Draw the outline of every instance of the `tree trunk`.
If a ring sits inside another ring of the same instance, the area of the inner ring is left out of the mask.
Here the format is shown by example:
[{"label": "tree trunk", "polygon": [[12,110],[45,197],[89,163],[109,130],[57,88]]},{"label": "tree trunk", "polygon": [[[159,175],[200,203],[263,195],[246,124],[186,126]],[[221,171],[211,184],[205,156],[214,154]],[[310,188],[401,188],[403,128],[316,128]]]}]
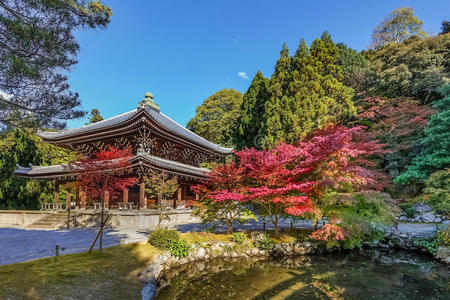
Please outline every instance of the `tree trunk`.
[{"label": "tree trunk", "polygon": [[274,232],[277,237],[279,233],[278,230],[278,215],[276,215],[273,223],[274,227]]},{"label": "tree trunk", "polygon": [[232,234],[233,228],[233,221],[229,219],[228,222],[228,230],[227,234]]},{"label": "tree trunk", "polygon": [[314,223],[314,227],[313,231],[316,231],[318,226],[319,221],[317,219]]},{"label": "tree trunk", "polygon": [[99,252],[101,255],[102,251],[102,245],[103,239],[102,241],[103,235],[103,228],[104,210],[104,196],[102,196],[101,205],[101,224],[100,222],[101,227],[100,229],[101,231],[99,245]]}]

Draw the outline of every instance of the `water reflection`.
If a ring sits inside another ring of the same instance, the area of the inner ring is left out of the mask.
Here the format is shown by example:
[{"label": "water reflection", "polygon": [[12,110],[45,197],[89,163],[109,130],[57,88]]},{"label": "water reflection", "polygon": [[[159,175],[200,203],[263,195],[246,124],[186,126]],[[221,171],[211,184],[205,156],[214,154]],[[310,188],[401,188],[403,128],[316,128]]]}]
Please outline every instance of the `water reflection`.
[{"label": "water reflection", "polygon": [[164,274],[161,284],[161,289],[157,299],[343,299],[449,299],[450,291],[450,275],[448,267],[420,255],[403,252],[382,253],[377,251],[370,251],[357,254],[335,255],[311,257],[288,258],[270,261],[246,260],[229,261],[217,260],[186,265]]}]

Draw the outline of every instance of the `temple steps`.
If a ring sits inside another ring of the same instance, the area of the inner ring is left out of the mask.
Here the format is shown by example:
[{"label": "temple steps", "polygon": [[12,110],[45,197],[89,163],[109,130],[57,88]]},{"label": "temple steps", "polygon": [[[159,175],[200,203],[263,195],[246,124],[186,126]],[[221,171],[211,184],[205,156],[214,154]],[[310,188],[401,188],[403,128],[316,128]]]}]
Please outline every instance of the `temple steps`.
[{"label": "temple steps", "polygon": [[50,213],[31,224],[27,226],[27,228],[34,229],[57,229],[67,224],[67,212],[56,212],[54,213]]}]

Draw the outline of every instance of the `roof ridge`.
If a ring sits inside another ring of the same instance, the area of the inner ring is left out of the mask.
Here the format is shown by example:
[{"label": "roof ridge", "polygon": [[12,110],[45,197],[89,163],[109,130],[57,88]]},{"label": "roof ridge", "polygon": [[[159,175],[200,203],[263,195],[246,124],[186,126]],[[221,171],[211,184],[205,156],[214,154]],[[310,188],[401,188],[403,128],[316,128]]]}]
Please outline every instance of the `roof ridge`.
[{"label": "roof ridge", "polygon": [[210,141],[204,138],[197,134],[185,127],[181,125],[177,122],[168,116],[161,112],[158,112],[162,115],[184,130],[185,130],[191,133],[204,141],[212,144],[216,146],[225,150],[231,150],[235,148],[231,147],[231,148],[226,147],[222,147],[221,144],[217,144]]}]

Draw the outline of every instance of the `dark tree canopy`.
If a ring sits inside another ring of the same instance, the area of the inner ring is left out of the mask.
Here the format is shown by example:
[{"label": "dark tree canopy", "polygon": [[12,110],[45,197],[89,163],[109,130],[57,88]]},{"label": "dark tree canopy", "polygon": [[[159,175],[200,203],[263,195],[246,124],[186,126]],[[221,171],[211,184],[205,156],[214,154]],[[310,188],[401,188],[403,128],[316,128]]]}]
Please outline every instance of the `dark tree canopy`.
[{"label": "dark tree canopy", "polygon": [[76,108],[80,105],[79,95],[70,90],[66,75],[77,62],[76,57],[79,50],[79,46],[73,35],[73,30],[104,28],[109,23],[112,13],[109,7],[102,4],[98,1],[74,0],[69,1],[61,0],[0,0],[0,122],[8,125],[17,126],[25,121],[35,126],[64,127],[66,120],[81,117],[85,113]]},{"label": "dark tree canopy", "polygon": [[190,130],[210,141],[216,143],[226,146],[232,146],[233,132],[236,125],[236,122],[240,115],[240,109],[242,101],[242,93],[233,89],[223,89],[208,97],[196,110],[196,115],[188,122],[187,127]]},{"label": "dark tree canopy", "polygon": [[91,110],[89,117],[89,123],[95,123],[104,120],[100,113],[98,109],[95,108]]},{"label": "dark tree canopy", "polygon": [[441,30],[440,34],[446,34],[450,32],[450,21],[446,20],[444,21],[443,21],[441,26]]},{"label": "dark tree canopy", "polygon": [[365,88],[365,84],[370,70],[369,66],[370,64],[368,60],[360,53],[353,49],[348,47],[344,43],[340,43],[336,45],[339,49],[339,56],[337,64],[341,66],[343,75],[343,83],[348,86],[359,92]]},{"label": "dark tree canopy", "polygon": [[[66,163],[75,158],[75,154],[70,151],[44,142],[39,138],[28,130],[11,129],[1,132],[0,137],[0,209],[39,209],[41,203],[53,201],[53,197],[54,185],[52,181],[47,181],[37,180],[19,177],[13,175],[17,164],[27,167],[31,164],[34,165],[50,165]],[[61,195],[66,194],[61,190]]]}]

